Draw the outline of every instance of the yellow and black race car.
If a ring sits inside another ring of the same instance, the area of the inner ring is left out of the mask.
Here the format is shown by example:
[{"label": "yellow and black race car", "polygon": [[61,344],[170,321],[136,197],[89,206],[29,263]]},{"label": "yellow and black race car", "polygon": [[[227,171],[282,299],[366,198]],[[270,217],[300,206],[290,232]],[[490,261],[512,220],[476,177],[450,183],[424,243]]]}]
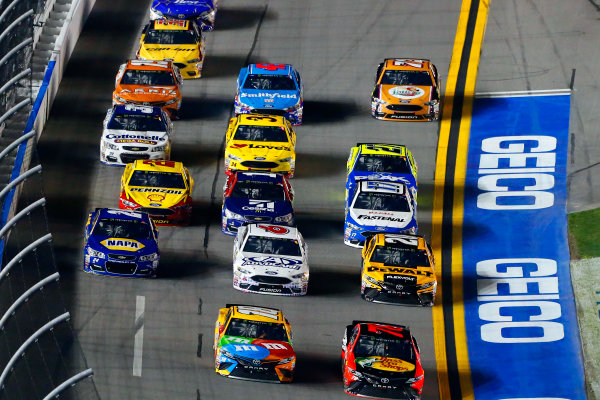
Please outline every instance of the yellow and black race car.
[{"label": "yellow and black race car", "polygon": [[423,237],[403,234],[387,234],[381,233],[370,237],[365,243],[362,251],[363,263],[361,275],[361,295],[365,300],[379,303],[402,304],[429,306],[433,305],[437,287],[437,283],[434,266],[434,257],[431,249]]},{"label": "yellow and black race car", "polygon": [[181,20],[162,19],[152,21],[144,27],[140,41],[140,46],[137,55],[137,59],[152,60],[161,60],[172,61],[175,66],[179,69],[184,79],[199,78],[201,75],[205,51],[205,46],[202,32],[195,21],[187,20]]}]

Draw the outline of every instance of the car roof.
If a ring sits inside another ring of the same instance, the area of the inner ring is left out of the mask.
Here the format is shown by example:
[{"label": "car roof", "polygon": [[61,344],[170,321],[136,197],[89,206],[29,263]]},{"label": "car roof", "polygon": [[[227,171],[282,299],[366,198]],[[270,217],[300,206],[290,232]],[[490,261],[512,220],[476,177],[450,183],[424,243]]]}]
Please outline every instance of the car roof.
[{"label": "car roof", "polygon": [[408,192],[405,184],[400,182],[369,180],[360,180],[359,183],[359,190],[363,192],[371,192],[390,193],[394,193],[405,194]]},{"label": "car roof", "polygon": [[[385,244],[385,239],[401,239],[393,244],[397,246],[395,247],[408,248],[415,248],[424,249],[426,241],[422,236],[404,234],[382,233],[377,233],[375,239],[378,246],[381,246]],[[415,238],[417,241],[416,245],[414,242]]]},{"label": "car roof", "polygon": [[126,104],[124,105],[116,105],[112,108],[114,108],[114,112],[113,116],[118,115],[126,114],[143,115],[153,115],[162,116],[162,111],[160,107],[146,106],[134,105]]},{"label": "car roof", "polygon": [[269,322],[282,323],[284,322],[283,314],[280,310],[272,308],[265,307],[261,307],[249,305],[229,305],[232,310],[232,318],[244,319],[248,320]]},{"label": "car roof", "polygon": [[[410,339],[411,335],[410,329],[406,326],[397,324],[385,323],[374,322],[366,321],[360,321],[361,329],[361,334],[365,332],[371,332],[379,335],[380,334],[387,336],[397,336],[404,337]],[[399,335],[395,333],[395,332],[401,333]]]},{"label": "car roof", "polygon": [[289,64],[268,64],[261,63],[257,64],[252,64],[248,65],[248,74],[276,75],[287,75],[292,76],[293,66]]},{"label": "car roof", "polygon": [[425,71],[429,71],[430,66],[430,62],[428,59],[406,58],[389,58],[384,60],[384,69],[402,70]]},{"label": "car roof", "polygon": [[157,60],[139,60],[128,60],[126,64],[126,69],[143,70],[158,70],[173,71],[173,65],[171,61]]},{"label": "car roof", "polygon": [[148,214],[141,212],[110,208],[99,208],[95,210],[99,216],[99,219],[108,218],[115,218],[125,220],[136,220],[145,222],[149,223],[150,219]]},{"label": "car roof", "polygon": [[159,19],[151,21],[150,29],[156,30],[181,31],[186,31],[191,29],[191,24],[189,20],[177,19]]},{"label": "car roof", "polygon": [[[285,117],[278,115],[254,114],[241,114],[237,116],[236,123],[240,125],[270,126],[278,126],[287,127],[285,121]],[[264,119],[257,120],[257,118],[261,118],[264,117]],[[271,120],[275,118],[275,121]]]},{"label": "car roof", "polygon": [[[249,234],[254,236],[271,237],[291,239],[298,239],[298,228],[294,227],[270,224],[261,223],[257,224],[247,224]],[[269,229],[261,228],[265,226],[269,227],[272,226],[278,227],[276,229],[280,230],[283,233],[275,233]]]},{"label": "car roof", "polygon": [[236,182],[244,181],[267,182],[271,183],[282,184],[284,178],[282,174],[265,172],[254,172],[238,171],[234,174],[236,174]]},{"label": "car roof", "polygon": [[[357,147],[358,147],[361,154],[381,154],[397,156],[402,157],[406,157],[409,151],[404,145],[391,144],[375,143],[357,143]],[[389,151],[392,149],[398,150],[398,152],[394,151]]]},{"label": "car roof", "polygon": [[147,163],[143,162],[149,160],[135,160],[133,164],[133,170],[154,171],[172,172],[176,172],[183,173],[184,167],[182,162],[172,161],[167,161],[165,162],[161,160],[153,161]]}]

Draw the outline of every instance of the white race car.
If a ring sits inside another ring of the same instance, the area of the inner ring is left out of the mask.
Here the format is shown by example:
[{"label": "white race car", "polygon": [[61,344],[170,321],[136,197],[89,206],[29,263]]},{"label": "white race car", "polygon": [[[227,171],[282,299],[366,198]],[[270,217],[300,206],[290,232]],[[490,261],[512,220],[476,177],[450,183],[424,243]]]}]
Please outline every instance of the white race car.
[{"label": "white race car", "polygon": [[307,247],[302,236],[295,227],[259,223],[241,226],[234,241],[233,256],[233,287],[244,292],[290,296],[306,295],[309,277],[309,268],[307,262]]},{"label": "white race car", "polygon": [[100,151],[100,161],[106,164],[122,166],[139,159],[162,160],[169,160],[171,147],[170,137],[172,133],[173,125],[167,113],[159,107],[128,105],[116,105],[109,109],[104,120]]}]

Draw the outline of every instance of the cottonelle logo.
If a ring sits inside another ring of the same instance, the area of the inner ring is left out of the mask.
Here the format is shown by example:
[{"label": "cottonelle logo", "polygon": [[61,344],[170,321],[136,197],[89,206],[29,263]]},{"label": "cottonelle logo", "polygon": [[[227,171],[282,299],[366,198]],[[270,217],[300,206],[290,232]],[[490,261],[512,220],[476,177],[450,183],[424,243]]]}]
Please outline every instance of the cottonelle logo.
[{"label": "cottonelle logo", "polygon": [[136,251],[144,248],[146,246],[141,243],[135,240],[131,239],[113,238],[109,238],[100,242],[102,245],[111,250]]}]

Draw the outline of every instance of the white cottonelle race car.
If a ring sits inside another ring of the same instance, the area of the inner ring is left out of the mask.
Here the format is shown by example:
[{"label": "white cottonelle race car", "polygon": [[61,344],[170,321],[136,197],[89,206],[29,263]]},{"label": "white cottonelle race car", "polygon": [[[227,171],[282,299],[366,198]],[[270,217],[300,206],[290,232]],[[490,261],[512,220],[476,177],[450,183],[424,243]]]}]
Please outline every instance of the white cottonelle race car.
[{"label": "white cottonelle race car", "polygon": [[233,287],[244,292],[290,296],[306,295],[309,277],[309,268],[307,262],[307,247],[302,236],[295,227],[259,223],[241,226],[234,241],[233,256]]}]

